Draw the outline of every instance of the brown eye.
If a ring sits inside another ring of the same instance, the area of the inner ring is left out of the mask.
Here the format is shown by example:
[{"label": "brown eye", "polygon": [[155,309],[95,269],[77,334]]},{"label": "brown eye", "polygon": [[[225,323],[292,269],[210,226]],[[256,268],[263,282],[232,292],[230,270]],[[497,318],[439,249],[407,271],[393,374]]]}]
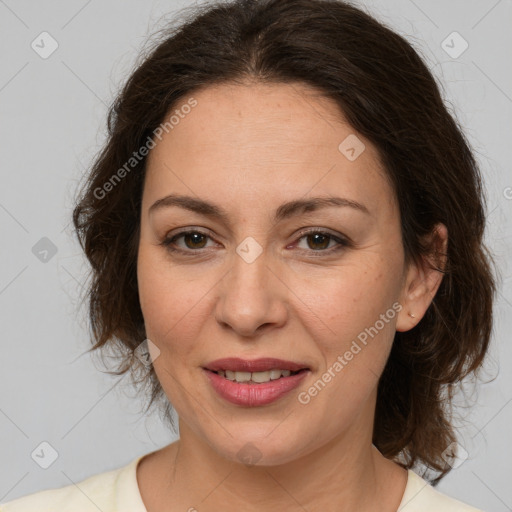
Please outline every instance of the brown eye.
[{"label": "brown eye", "polygon": [[327,248],[332,238],[328,235],[319,233],[314,233],[306,236],[308,243],[308,247],[314,250],[323,249]]},{"label": "brown eye", "polygon": [[[163,246],[170,252],[192,253],[200,250],[206,247],[207,242],[210,236],[199,231],[185,231],[167,238],[160,244]],[[184,244],[177,243],[179,239],[183,239]]]},{"label": "brown eye", "polygon": [[[323,253],[330,253],[349,246],[349,242],[340,237],[339,237],[327,232],[319,230],[309,230],[311,231],[302,232],[297,244],[298,248],[305,251]],[[306,247],[300,247],[301,240],[305,240]]]},{"label": "brown eye", "polygon": [[197,232],[190,232],[181,235],[185,242],[185,244],[188,248],[193,249],[203,248],[205,244],[207,237],[201,233]]}]

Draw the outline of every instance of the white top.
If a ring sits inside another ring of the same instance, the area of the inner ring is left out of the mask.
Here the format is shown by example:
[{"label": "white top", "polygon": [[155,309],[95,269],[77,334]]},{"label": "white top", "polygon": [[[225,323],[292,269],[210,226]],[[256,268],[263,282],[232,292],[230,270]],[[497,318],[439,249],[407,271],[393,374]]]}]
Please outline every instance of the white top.
[{"label": "white top", "polygon": [[[138,463],[145,455],[141,455],[133,460],[127,465],[114,470],[97,474],[79,482],[76,486],[72,484],[64,487],[42,490],[0,505],[0,512],[99,512],[147,512],[140,493],[136,476],[136,470]],[[407,484],[397,512],[483,512],[438,491],[425,480],[409,468]]]}]

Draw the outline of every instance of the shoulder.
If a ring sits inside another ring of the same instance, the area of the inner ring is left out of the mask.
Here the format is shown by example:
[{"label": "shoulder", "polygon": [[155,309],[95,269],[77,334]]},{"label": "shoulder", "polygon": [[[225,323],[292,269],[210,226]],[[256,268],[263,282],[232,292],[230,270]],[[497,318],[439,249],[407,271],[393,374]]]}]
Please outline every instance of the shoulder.
[{"label": "shoulder", "polygon": [[410,469],[408,471],[408,479],[405,491],[401,501],[397,512],[431,512],[435,510],[437,512],[484,512],[480,510],[438,491],[432,485]]},{"label": "shoulder", "polygon": [[[109,471],[93,475],[75,484],[71,484],[60,488],[55,488],[39,491],[5,503],[0,503],[0,512],[63,512],[97,512],[101,510],[105,512],[116,511],[123,500],[130,499],[140,499],[136,477],[136,466],[142,455],[132,460],[128,465]],[[139,510],[145,512],[144,507]]]}]

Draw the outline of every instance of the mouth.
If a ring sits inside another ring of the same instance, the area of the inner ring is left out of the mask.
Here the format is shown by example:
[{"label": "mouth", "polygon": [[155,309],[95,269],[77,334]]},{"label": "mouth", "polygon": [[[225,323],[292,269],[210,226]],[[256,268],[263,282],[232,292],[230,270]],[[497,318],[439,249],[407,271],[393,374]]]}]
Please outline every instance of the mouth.
[{"label": "mouth", "polygon": [[261,358],[253,360],[247,360],[239,358],[222,358],[209,363],[202,368],[209,372],[215,373],[227,380],[234,381],[238,383],[261,384],[293,376],[299,373],[310,370],[308,364],[274,358]]},{"label": "mouth", "polygon": [[225,370],[218,370],[216,371],[205,368],[204,369],[209,372],[214,373],[228,380],[243,384],[262,384],[288,377],[308,371],[308,368],[304,368],[299,370],[293,371],[292,370],[275,368],[267,371],[253,372]]},{"label": "mouth", "polygon": [[311,368],[304,364],[270,358],[249,361],[236,358],[216,360],[201,369],[207,378],[206,380],[218,396],[231,403],[243,407],[256,407],[268,405],[282,399],[301,384],[311,372]]}]

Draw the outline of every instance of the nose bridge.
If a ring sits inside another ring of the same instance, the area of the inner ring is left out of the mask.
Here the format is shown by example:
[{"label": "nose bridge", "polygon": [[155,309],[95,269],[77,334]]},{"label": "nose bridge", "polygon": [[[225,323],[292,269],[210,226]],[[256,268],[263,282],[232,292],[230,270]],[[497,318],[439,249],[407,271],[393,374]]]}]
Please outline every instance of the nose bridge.
[{"label": "nose bridge", "polygon": [[286,309],[283,300],[283,290],[278,285],[278,281],[271,270],[272,266],[268,252],[252,237],[247,237],[236,248],[236,252],[232,256],[232,265],[223,282],[220,299],[217,310],[217,320],[222,323],[230,325],[233,329],[244,335],[250,335],[264,324],[278,324],[284,321]]},{"label": "nose bridge", "polygon": [[252,237],[246,237],[236,248],[236,254],[233,255],[232,262],[232,268],[230,274],[230,285],[227,290],[232,298],[236,300],[238,297],[237,304],[241,314],[245,311],[247,314],[253,314],[262,309],[263,305],[271,299],[268,295],[269,291],[268,287],[269,275],[269,256],[267,251]]}]

